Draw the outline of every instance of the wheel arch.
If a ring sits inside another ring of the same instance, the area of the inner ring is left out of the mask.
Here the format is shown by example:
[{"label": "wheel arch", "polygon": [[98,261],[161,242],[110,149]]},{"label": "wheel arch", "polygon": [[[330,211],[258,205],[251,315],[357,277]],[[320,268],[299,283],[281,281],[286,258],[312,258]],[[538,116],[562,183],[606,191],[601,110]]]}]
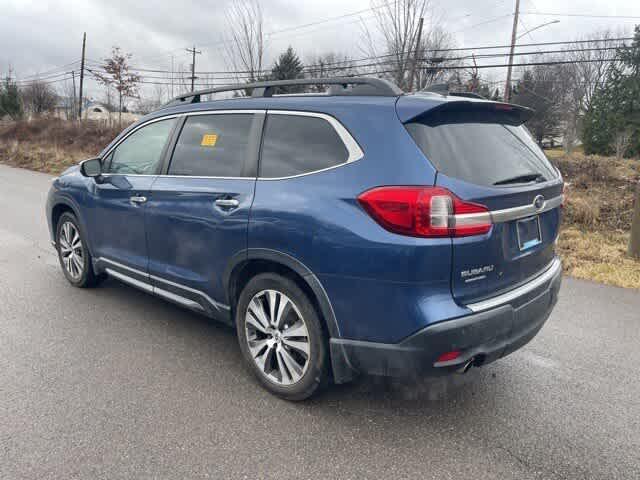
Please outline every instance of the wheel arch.
[{"label": "wheel arch", "polygon": [[259,273],[270,272],[278,273],[291,278],[308,294],[322,318],[331,338],[340,338],[340,332],[334,312],[327,294],[319,280],[307,266],[297,259],[285,253],[268,249],[249,249],[235,255],[232,259],[229,266],[226,270],[223,278],[228,302],[232,310],[234,310],[237,299],[244,285],[248,282],[250,278]]},{"label": "wheel arch", "polygon": [[81,228],[85,234],[85,238],[89,252],[93,257],[93,251],[90,240],[90,236],[83,217],[80,213],[80,210],[78,206],[74,201],[67,197],[63,196],[56,199],[52,207],[51,206],[50,219],[54,238],[54,242],[57,241],[56,236],[58,222],[61,216],[66,212],[73,214],[79,223]]}]

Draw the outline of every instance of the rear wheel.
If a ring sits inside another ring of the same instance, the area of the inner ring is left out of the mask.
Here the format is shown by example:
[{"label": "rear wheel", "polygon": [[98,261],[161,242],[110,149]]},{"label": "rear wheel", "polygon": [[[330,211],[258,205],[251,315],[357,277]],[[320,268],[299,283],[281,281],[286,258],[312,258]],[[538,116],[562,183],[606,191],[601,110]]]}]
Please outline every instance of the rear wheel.
[{"label": "rear wheel", "polygon": [[93,270],[91,256],[86,245],[85,237],[80,228],[79,223],[73,214],[67,212],[62,214],[58,222],[56,233],[56,243],[60,265],[67,280],[73,285],[80,288],[94,286],[102,279],[102,276],[96,276]]},{"label": "rear wheel", "polygon": [[259,274],[250,281],[240,295],[236,311],[237,334],[244,358],[260,382],[270,391],[283,398],[290,400],[302,400],[311,396],[326,382],[328,375],[327,351],[325,337],[320,320],[312,304],[304,292],[290,279],[274,274]]}]

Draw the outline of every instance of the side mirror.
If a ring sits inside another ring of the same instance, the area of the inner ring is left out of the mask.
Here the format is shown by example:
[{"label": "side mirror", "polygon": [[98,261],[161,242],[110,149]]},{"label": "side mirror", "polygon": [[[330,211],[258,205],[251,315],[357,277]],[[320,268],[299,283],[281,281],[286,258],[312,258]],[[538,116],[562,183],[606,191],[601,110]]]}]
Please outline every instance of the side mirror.
[{"label": "side mirror", "polygon": [[80,167],[80,171],[83,176],[88,177],[95,178],[100,176],[102,172],[101,165],[101,158],[91,158],[93,159],[88,159],[81,162]]}]

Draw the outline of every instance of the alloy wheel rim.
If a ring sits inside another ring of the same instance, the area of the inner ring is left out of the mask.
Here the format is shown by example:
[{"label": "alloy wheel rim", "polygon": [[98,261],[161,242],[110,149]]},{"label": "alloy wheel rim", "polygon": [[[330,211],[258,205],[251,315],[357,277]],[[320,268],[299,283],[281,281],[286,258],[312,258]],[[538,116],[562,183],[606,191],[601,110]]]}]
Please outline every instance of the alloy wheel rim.
[{"label": "alloy wheel rim", "polygon": [[59,242],[61,259],[65,269],[70,276],[74,279],[78,279],[82,276],[84,268],[84,251],[79,233],[75,225],[70,222],[65,222],[62,226],[60,232]]},{"label": "alloy wheel rim", "polygon": [[309,333],[304,319],[299,310],[292,300],[283,293],[276,290],[263,290],[255,295],[249,303],[245,316],[245,329],[247,345],[253,361],[265,378],[273,383],[286,386],[295,384],[303,377],[309,365],[310,351]]}]

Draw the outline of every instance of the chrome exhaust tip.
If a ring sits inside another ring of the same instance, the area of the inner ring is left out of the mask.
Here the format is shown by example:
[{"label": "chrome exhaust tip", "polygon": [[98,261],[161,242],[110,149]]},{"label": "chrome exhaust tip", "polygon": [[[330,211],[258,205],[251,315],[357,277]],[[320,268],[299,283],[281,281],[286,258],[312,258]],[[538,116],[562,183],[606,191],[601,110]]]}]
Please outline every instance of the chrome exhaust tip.
[{"label": "chrome exhaust tip", "polygon": [[462,374],[466,374],[470,369],[473,366],[475,358],[471,358],[463,365],[457,370],[457,373]]}]

